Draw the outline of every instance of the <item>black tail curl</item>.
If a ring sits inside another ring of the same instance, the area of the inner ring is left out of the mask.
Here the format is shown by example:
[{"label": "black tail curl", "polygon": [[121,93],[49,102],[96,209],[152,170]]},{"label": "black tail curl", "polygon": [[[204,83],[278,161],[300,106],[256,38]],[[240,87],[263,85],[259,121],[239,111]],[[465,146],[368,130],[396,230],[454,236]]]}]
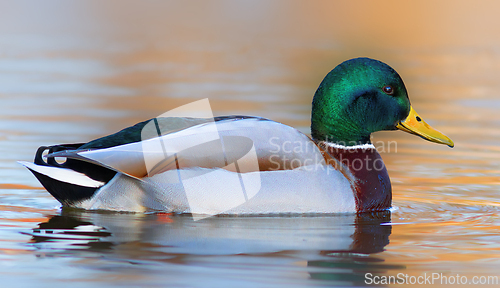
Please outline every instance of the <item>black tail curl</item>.
[{"label": "black tail curl", "polygon": [[54,157],[44,157],[43,153],[48,150],[48,155],[56,152],[63,151],[77,150],[83,144],[79,143],[75,144],[66,144],[50,146],[42,146],[38,148],[34,161],[35,164],[45,166],[70,169],[74,171],[79,172],[97,181],[106,182],[110,181],[116,174],[116,172],[107,168],[91,163],[80,160],[72,159],[67,158],[63,163],[58,163]]}]

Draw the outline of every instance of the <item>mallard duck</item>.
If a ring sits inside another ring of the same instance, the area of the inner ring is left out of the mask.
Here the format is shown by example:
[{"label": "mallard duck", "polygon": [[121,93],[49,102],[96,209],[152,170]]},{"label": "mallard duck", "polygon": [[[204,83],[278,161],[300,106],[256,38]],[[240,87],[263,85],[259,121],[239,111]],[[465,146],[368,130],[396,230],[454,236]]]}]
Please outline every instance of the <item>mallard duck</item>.
[{"label": "mallard duck", "polygon": [[38,148],[34,162],[21,162],[62,205],[93,210],[97,209],[139,212],[158,211],[207,215],[228,214],[327,213],[356,213],[385,210],[391,207],[392,195],[390,179],[381,157],[370,140],[371,133],[383,130],[400,130],[417,135],[429,141],[454,146],[453,141],[424,122],[411,106],[404,83],[398,73],[385,63],[369,58],[356,58],[341,63],[325,76],[312,100],[311,138],[289,126],[264,118],[249,116],[226,116],[210,118],[196,118],[165,115],[139,123],[108,136],[85,143],[65,144]]}]

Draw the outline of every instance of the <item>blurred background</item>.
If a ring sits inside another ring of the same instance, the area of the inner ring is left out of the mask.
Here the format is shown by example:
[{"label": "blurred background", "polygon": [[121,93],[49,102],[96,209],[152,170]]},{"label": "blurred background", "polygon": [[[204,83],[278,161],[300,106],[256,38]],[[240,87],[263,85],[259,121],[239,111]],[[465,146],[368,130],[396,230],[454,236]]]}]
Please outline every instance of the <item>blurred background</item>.
[{"label": "blurred background", "polygon": [[[325,75],[338,64],[347,59],[363,56],[382,60],[399,72],[406,84],[413,107],[429,123],[455,140],[455,149],[427,142],[403,132],[381,132],[374,135],[376,143],[397,142],[397,149],[382,153],[393,184],[394,202],[393,222],[412,225],[395,225],[392,230],[391,243],[381,257],[388,263],[415,263],[414,271],[423,271],[432,266],[453,271],[493,273],[491,263],[498,263],[500,220],[497,215],[499,205],[500,109],[500,2],[483,0],[337,1],[248,0],[227,1],[0,1],[0,218],[6,227],[28,228],[58,212],[58,203],[48,195],[30,173],[14,161],[31,161],[38,146],[87,141],[116,131],[192,101],[209,97],[215,115],[241,114],[263,116],[292,126],[309,134],[311,100],[317,87]],[[3,248],[15,254],[22,250],[14,243],[26,241],[20,234],[2,231],[0,237],[13,242]]]}]

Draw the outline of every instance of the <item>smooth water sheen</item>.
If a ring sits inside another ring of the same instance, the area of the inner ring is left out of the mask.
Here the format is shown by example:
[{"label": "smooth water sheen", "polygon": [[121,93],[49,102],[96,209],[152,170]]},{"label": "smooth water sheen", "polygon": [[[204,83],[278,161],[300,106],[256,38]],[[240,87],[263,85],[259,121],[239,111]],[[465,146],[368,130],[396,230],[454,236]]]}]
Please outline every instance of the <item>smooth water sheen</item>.
[{"label": "smooth water sheen", "polygon": [[[449,282],[500,281],[500,166],[500,77],[499,3],[482,1],[464,3],[453,1],[302,1],[207,1],[151,2],[99,1],[30,3],[13,1],[0,4],[0,278],[2,287],[123,287],[328,287],[338,285],[363,285],[375,276],[398,276],[411,282],[422,276],[445,276]],[[273,217],[210,217],[195,222],[190,216],[128,214],[64,210],[16,160],[31,161],[40,145],[89,141],[195,100],[209,97],[215,115],[243,114],[267,117],[308,132],[311,99],[317,86],[328,71],[343,60],[365,55],[386,62],[403,75],[414,108],[427,122],[455,140],[455,149],[431,143],[400,131],[375,133],[373,141],[381,152],[392,180],[394,207],[391,212],[360,215],[300,215]],[[440,278],[429,284],[439,285],[446,280]]]}]

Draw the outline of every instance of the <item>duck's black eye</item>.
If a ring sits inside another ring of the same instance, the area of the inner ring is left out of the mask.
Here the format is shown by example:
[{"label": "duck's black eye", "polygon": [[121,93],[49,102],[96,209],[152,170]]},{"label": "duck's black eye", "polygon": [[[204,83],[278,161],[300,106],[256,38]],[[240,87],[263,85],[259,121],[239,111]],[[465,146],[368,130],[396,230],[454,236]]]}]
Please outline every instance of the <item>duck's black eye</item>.
[{"label": "duck's black eye", "polygon": [[384,94],[385,93],[389,95],[393,95],[394,91],[395,90],[391,87],[393,86],[387,85],[383,87]]}]

